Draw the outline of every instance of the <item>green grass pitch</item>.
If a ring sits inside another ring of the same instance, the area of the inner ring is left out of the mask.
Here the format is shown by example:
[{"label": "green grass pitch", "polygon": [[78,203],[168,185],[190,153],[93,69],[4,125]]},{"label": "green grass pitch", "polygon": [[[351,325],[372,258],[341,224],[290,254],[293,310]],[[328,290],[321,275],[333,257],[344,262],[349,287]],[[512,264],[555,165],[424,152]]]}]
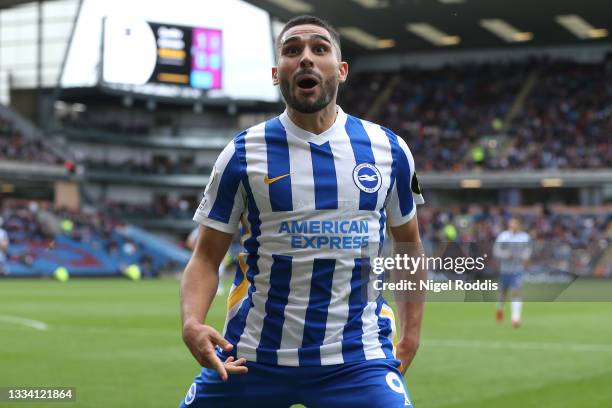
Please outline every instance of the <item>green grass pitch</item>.
[{"label": "green grass pitch", "polygon": [[[17,386],[76,386],[77,401],[73,403],[0,403],[7,407],[173,407],[178,406],[199,367],[182,343],[180,334],[178,280],[164,279],[138,282],[119,280],[72,280],[64,284],[48,280],[0,280],[0,387]],[[528,303],[524,305],[524,326],[514,330],[508,321],[498,325],[494,319],[494,303],[434,303],[426,304],[421,348],[405,379],[416,408],[505,407],[612,407],[612,303]],[[225,298],[217,298],[210,314],[210,322],[220,330],[223,326]],[[48,330],[38,330],[16,321],[15,317],[41,321],[48,325]]]}]

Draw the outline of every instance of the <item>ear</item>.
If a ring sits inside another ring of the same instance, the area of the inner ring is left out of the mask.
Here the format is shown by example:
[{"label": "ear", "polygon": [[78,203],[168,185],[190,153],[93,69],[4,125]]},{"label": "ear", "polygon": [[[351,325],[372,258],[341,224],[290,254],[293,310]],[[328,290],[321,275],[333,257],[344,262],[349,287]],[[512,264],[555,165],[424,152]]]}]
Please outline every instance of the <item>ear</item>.
[{"label": "ear", "polygon": [[277,67],[272,67],[272,82],[275,86],[279,84],[278,75],[278,71]]},{"label": "ear", "polygon": [[338,73],[338,78],[340,83],[344,83],[346,81],[348,74],[348,63],[344,61],[339,62]]}]

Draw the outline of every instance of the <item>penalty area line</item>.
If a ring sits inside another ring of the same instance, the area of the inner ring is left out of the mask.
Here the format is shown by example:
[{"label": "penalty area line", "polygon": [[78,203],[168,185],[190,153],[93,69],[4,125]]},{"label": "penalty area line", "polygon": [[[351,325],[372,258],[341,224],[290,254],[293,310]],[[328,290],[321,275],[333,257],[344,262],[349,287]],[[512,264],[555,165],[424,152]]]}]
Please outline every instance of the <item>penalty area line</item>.
[{"label": "penalty area line", "polygon": [[612,345],[604,344],[574,343],[550,342],[528,342],[506,341],[467,340],[457,339],[422,339],[423,346],[484,349],[502,349],[525,350],[573,351],[574,352],[612,352]]},{"label": "penalty area line", "polygon": [[0,323],[6,323],[15,324],[32,328],[38,330],[48,330],[49,326],[45,323],[41,321],[14,316],[6,315],[0,315]]}]

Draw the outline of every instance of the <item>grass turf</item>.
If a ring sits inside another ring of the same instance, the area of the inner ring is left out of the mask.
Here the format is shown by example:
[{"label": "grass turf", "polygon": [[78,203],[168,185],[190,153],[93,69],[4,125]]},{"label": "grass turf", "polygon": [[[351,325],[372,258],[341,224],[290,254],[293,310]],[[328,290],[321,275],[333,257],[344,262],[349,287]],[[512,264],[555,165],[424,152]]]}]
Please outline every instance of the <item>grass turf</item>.
[{"label": "grass turf", "polygon": [[[47,280],[0,280],[0,387],[17,386],[76,386],[77,399],[76,403],[35,403],[35,407],[135,407],[176,407],[200,368],[181,342],[179,317],[178,280],[161,280],[134,282],[119,280],[73,280],[65,284]],[[421,348],[405,379],[416,408],[503,407],[612,407],[612,303],[528,303],[524,305],[524,326],[514,330],[507,321],[500,325],[494,321],[494,303],[464,303],[434,302],[426,305]],[[210,322],[220,330],[223,325],[226,299],[218,297],[210,314]],[[10,321],[13,317],[39,320],[49,325],[48,330],[38,330]],[[14,407],[31,405],[0,402],[0,406]]]}]

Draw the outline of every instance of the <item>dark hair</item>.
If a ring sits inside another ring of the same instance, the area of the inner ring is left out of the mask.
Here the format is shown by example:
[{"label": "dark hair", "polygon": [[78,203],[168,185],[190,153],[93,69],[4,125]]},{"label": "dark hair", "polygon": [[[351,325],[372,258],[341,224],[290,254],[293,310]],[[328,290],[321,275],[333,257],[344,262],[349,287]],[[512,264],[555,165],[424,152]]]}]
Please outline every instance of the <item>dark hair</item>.
[{"label": "dark hair", "polygon": [[284,33],[289,29],[296,26],[305,25],[315,25],[323,28],[329,32],[333,44],[336,45],[339,55],[341,60],[341,47],[340,36],[338,32],[326,21],[322,19],[315,16],[307,15],[301,15],[293,18],[285,24],[278,36],[276,40],[276,47],[278,51],[281,46],[280,41]]}]

